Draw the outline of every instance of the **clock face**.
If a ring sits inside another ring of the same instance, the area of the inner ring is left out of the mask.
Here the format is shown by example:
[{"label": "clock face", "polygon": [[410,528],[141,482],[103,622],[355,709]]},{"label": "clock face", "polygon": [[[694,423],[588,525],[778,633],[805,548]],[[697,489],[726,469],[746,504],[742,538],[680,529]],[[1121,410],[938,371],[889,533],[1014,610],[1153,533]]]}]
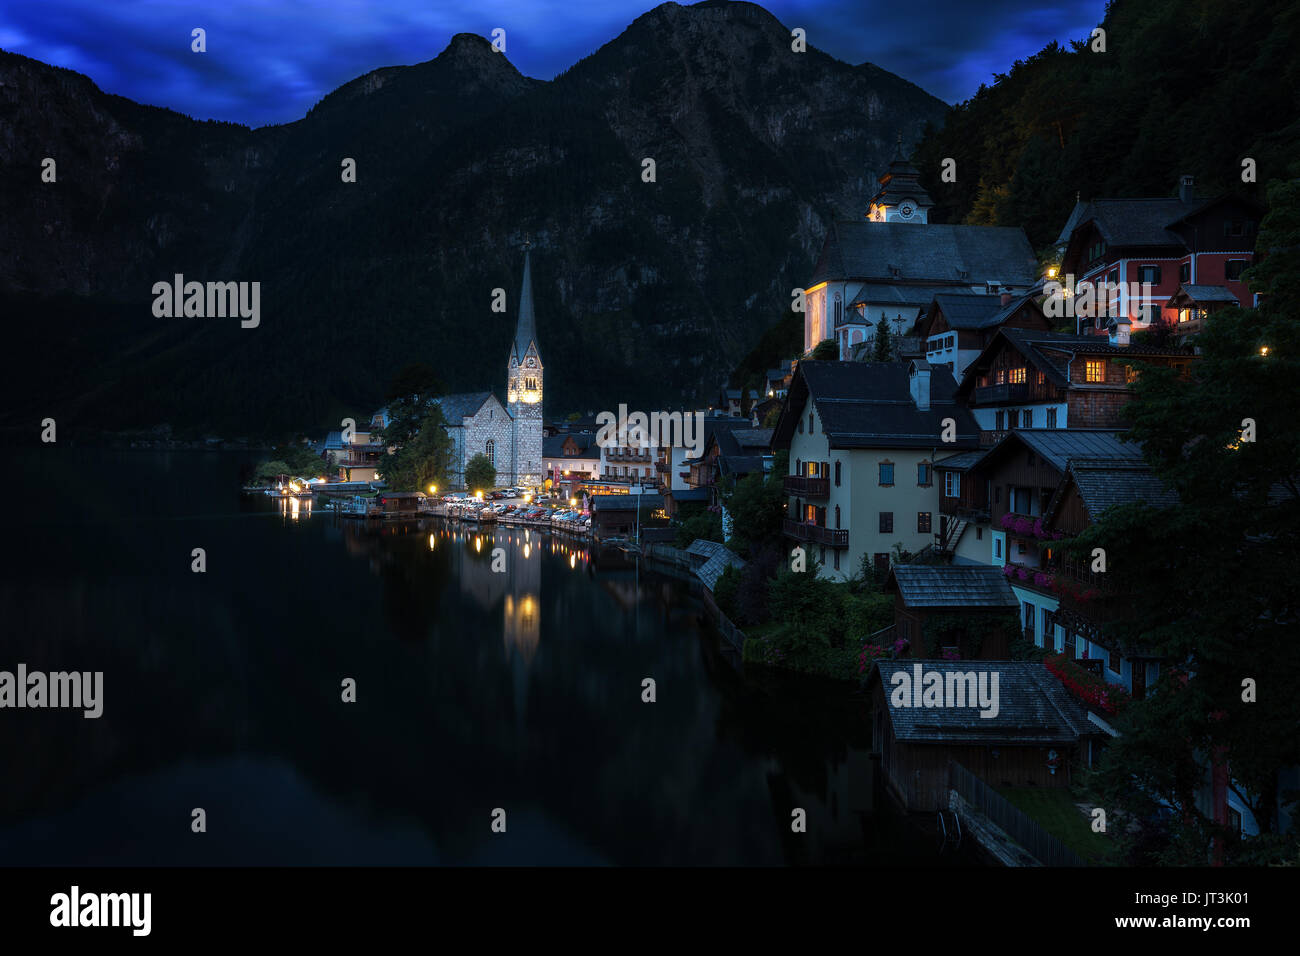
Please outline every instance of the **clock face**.
[{"label": "clock face", "polygon": [[530,357],[527,361],[527,366],[531,368],[535,367],[536,363],[534,359]]},{"label": "clock face", "polygon": [[899,212],[902,218],[911,218],[914,212],[914,208],[911,203],[906,203],[906,202],[899,206]]}]

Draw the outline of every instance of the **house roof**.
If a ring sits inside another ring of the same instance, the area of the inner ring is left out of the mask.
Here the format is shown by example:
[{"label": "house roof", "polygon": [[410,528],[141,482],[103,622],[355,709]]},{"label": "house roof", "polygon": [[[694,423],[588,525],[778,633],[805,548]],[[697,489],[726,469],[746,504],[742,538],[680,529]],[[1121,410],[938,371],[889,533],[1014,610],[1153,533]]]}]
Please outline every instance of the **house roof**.
[{"label": "house roof", "polygon": [[720,551],[729,551],[725,544],[701,538],[697,538],[686,549],[687,553],[694,556],[706,559],[711,557]]},{"label": "house roof", "polygon": [[934,366],[929,375],[930,400],[928,409],[918,408],[911,396],[908,364],[822,361],[801,361],[772,439],[773,447],[788,447],[808,400],[813,401],[832,448],[933,448],[939,445],[944,419],[951,418],[956,421],[956,443],[950,450],[972,447],[978,442],[979,428],[970,410],[953,399],[956,384],[947,366]]},{"label": "house roof", "polygon": [[970,743],[1020,745],[1076,744],[1081,736],[1097,734],[1098,730],[1088,719],[1086,710],[1067,692],[1062,684],[1039,661],[927,660],[877,660],[870,679],[881,682],[887,704],[895,688],[894,677],[901,672],[914,679],[918,665],[921,673],[989,675],[985,678],[991,690],[993,674],[997,674],[998,712],[994,717],[981,717],[979,706],[885,707],[896,740],[914,743]]},{"label": "house roof", "polygon": [[1018,606],[1018,600],[1001,568],[985,565],[894,565],[890,572],[890,581],[895,584],[904,604],[909,607],[958,607],[1013,608]]},{"label": "house roof", "polygon": [[1168,300],[1168,305],[1173,306],[1175,301],[1185,296],[1187,300],[1193,303],[1204,303],[1223,302],[1235,305],[1239,304],[1238,297],[1222,286],[1198,285],[1183,284]]},{"label": "house roof", "polygon": [[857,220],[833,222],[824,240],[810,285],[826,281],[849,279],[897,281],[904,280],[962,284],[996,279],[1008,284],[1027,284],[1037,276],[1037,261],[1022,228],[941,224],[883,223]]},{"label": "house roof", "polygon": [[978,449],[959,453],[937,460],[933,463],[935,467],[950,470],[964,472],[985,456],[986,450]]},{"label": "house roof", "polygon": [[1095,429],[1012,429],[999,442],[984,453],[982,460],[990,460],[1007,448],[1022,444],[1031,449],[1060,472],[1064,473],[1071,460],[1084,458],[1112,461],[1141,461],[1142,451],[1139,443],[1122,441],[1123,431]]},{"label": "house roof", "polygon": [[[1001,312],[1003,308],[1000,295],[954,295],[945,293],[936,295],[931,304],[941,310],[948,325],[954,329],[976,330],[984,328],[991,324],[990,320]],[[933,317],[932,309],[929,317]]]},{"label": "house roof", "polygon": [[543,456],[550,458],[561,458],[566,457],[564,450],[565,444],[571,441],[577,446],[579,454],[571,457],[599,458],[599,449],[596,445],[596,434],[589,432],[577,432],[575,433],[560,433],[543,439]]},{"label": "house roof", "polygon": [[703,565],[695,569],[695,573],[711,591],[715,588],[718,579],[727,567],[743,568],[746,562],[737,555],[724,547],[722,547],[707,558]]},{"label": "house roof", "polygon": [[[965,286],[943,285],[892,285],[880,283],[865,283],[850,304],[850,309],[860,304],[873,305],[896,305],[914,307],[924,307],[930,304],[937,295],[945,294],[955,297],[986,298],[986,296],[970,292],[968,286],[972,280],[968,280]],[[878,317],[874,318],[869,314],[865,317],[877,322]],[[851,321],[851,317],[846,315],[846,321]]]},{"label": "house roof", "polygon": [[1110,198],[1096,199],[1084,204],[1085,208],[1075,221],[1071,234],[1089,222],[1094,222],[1107,243],[1112,246],[1179,246],[1184,243],[1178,236],[1168,231],[1167,227],[1205,204],[1204,198],[1185,201],[1175,197],[1161,198]]},{"label": "house roof", "polygon": [[709,488],[690,488],[679,490],[669,490],[666,496],[672,498],[673,502],[682,503],[704,501],[708,501],[711,494]]},{"label": "house roof", "polygon": [[449,426],[454,427],[460,427],[464,418],[474,416],[493,395],[489,390],[480,392],[460,393],[438,397],[435,401],[441,408]]},{"label": "house roof", "polygon": [[639,503],[642,511],[658,509],[663,507],[663,496],[656,494],[644,494],[639,496],[630,494],[611,494],[609,495],[593,495],[590,499],[591,511],[596,512],[636,511]]},{"label": "house roof", "polygon": [[1048,516],[1053,515],[1069,484],[1076,488],[1091,520],[1095,519],[1109,507],[1136,502],[1143,502],[1159,508],[1176,506],[1179,501],[1178,495],[1161,481],[1143,460],[1118,461],[1113,459],[1102,460],[1084,458],[1070,462],[1066,478],[1058,489],[1047,509]]}]

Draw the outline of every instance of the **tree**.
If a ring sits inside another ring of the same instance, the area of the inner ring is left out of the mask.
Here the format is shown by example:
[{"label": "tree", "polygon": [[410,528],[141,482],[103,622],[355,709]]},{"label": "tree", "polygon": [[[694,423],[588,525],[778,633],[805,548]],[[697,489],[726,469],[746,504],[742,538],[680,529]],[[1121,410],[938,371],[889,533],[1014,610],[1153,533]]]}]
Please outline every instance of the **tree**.
[{"label": "tree", "polygon": [[258,466],[254,473],[255,479],[268,480],[273,480],[280,477],[292,475],[293,471],[287,463],[282,460],[273,459],[262,463]]},{"label": "tree", "polygon": [[877,324],[875,338],[873,360],[877,362],[885,362],[892,361],[892,338],[887,321],[882,316],[882,320]]},{"label": "tree", "polygon": [[465,481],[467,489],[474,491],[483,491],[492,489],[495,485],[496,469],[484,453],[478,453],[471,458],[467,464],[465,472]]},{"label": "tree", "polygon": [[395,491],[429,491],[430,486],[445,486],[454,448],[445,426],[445,420],[439,407],[435,405],[428,409],[418,429],[410,439],[396,448],[395,452],[380,462],[379,469],[387,487]]},{"label": "tree", "polygon": [[437,397],[443,394],[443,386],[428,366],[421,364],[412,364],[404,367],[394,375],[386,394],[388,418],[388,425],[377,433],[380,440],[390,445],[400,446],[413,439],[423,426],[429,409]]},{"label": "tree", "polygon": [[834,339],[824,339],[815,347],[811,355],[812,360],[837,360],[839,357],[839,349]]},{"label": "tree", "polygon": [[[1107,797],[1140,805],[1154,794],[1176,808],[1180,822],[1172,837],[1179,858],[1203,860],[1209,838],[1228,836],[1195,807],[1194,793],[1208,762],[1226,762],[1234,788],[1267,833],[1278,828],[1277,784],[1282,768],[1299,764],[1300,666],[1295,625],[1300,606],[1293,570],[1300,562],[1300,423],[1291,401],[1300,372],[1300,310],[1294,295],[1300,284],[1300,186],[1295,181],[1270,187],[1272,210],[1262,224],[1256,252],[1271,254],[1245,275],[1253,290],[1264,295],[1260,309],[1226,309],[1212,315],[1196,342],[1202,354],[1187,373],[1143,365],[1125,414],[1152,470],[1178,498],[1178,505],[1160,508],[1134,503],[1108,510],[1071,548],[1081,557],[1105,549],[1108,575],[1124,583],[1130,614],[1111,626],[1111,636],[1125,648],[1156,654],[1167,661],[1153,695],[1125,711],[1121,736],[1111,743],[1100,780]],[[1255,702],[1243,701],[1243,680],[1258,681]]]},{"label": "tree", "polygon": [[783,454],[778,457],[770,474],[752,473],[737,483],[725,503],[731,517],[733,533],[731,547],[743,556],[750,556],[763,546],[768,545],[779,547],[786,502],[782,481],[789,455]]}]

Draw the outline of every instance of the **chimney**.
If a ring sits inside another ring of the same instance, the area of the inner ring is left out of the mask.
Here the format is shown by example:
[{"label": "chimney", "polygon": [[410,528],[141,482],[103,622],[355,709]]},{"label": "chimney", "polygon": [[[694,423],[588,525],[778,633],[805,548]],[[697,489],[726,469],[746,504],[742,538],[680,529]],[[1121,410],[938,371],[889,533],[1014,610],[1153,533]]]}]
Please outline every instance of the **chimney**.
[{"label": "chimney", "polygon": [[1190,175],[1183,175],[1180,177],[1179,190],[1179,199],[1183,202],[1192,202],[1193,196],[1194,178]]},{"label": "chimney", "polygon": [[1002,291],[1000,301],[1001,306],[1005,307],[1010,304],[1012,297],[1012,293],[1009,291]]},{"label": "chimney", "polygon": [[909,376],[909,382],[911,397],[919,410],[928,410],[930,406],[930,367],[928,362],[920,361],[914,361],[911,366]]},{"label": "chimney", "polygon": [[1130,332],[1131,326],[1128,318],[1122,316],[1111,320],[1109,324],[1109,344],[1116,346],[1126,346],[1130,344]]}]

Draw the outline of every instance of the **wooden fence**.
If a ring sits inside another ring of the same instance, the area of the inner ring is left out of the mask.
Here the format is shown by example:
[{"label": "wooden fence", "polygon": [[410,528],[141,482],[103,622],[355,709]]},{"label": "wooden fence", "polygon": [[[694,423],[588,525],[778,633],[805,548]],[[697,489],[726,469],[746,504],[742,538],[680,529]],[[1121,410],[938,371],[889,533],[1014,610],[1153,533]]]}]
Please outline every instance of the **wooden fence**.
[{"label": "wooden fence", "polygon": [[[1066,847],[1039,824],[1021,811],[967,769],[954,761],[949,761],[949,786],[1045,866],[1064,867],[1086,867],[1086,862]],[[1080,816],[1080,826],[1087,822]]]}]

